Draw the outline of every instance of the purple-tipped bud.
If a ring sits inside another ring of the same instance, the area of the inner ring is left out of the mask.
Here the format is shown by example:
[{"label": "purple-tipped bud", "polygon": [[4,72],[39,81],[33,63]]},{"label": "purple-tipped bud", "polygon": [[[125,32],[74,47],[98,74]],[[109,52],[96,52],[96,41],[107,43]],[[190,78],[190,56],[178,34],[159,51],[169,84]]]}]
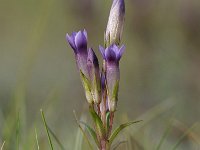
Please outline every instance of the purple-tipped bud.
[{"label": "purple-tipped bud", "polygon": [[103,57],[106,62],[106,80],[107,86],[108,102],[108,106],[110,111],[115,111],[116,109],[117,102],[118,98],[118,90],[120,77],[119,62],[120,59],[125,49],[125,46],[119,47],[114,44],[108,47],[104,50],[104,48],[100,46],[99,48],[101,53]]},{"label": "purple-tipped bud", "polygon": [[116,44],[119,45],[120,43],[121,38],[122,34],[123,28],[125,17],[125,4],[124,0],[113,0],[112,6],[110,12],[109,18],[108,20],[107,27],[105,35],[105,41],[107,45],[108,46],[112,44]]},{"label": "purple-tipped bud", "polygon": [[100,103],[101,99],[101,95],[100,78],[99,65],[97,56],[95,54],[92,48],[91,47],[88,51],[87,65],[90,79],[91,83],[91,92],[93,97],[93,101],[96,103]]}]

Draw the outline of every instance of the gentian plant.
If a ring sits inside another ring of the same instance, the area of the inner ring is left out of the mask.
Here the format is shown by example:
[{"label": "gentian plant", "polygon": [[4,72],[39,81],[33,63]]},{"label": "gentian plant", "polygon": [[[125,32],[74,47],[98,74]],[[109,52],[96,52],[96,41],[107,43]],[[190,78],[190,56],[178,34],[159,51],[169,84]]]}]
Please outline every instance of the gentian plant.
[{"label": "gentian plant", "polygon": [[99,46],[99,50],[103,58],[103,62],[102,69],[99,68],[99,62],[97,57],[95,53],[92,48],[88,48],[87,43],[88,39],[86,30],[82,30],[71,34],[67,34],[66,38],[71,47],[74,51],[77,65],[80,75],[85,92],[86,99],[89,105],[89,111],[92,117],[94,124],[94,129],[85,123],[79,122],[84,125],[94,140],[98,149],[101,150],[110,150],[113,141],[121,130],[130,125],[140,121],[134,121],[126,123],[121,125],[112,132],[113,121],[117,106],[119,85],[120,77],[120,67],[119,69],[120,60],[123,54],[125,49],[125,45],[120,45],[122,34],[124,22],[125,14],[125,5],[124,0],[113,0],[112,6],[111,8],[107,26],[105,33],[104,42],[104,46]]}]

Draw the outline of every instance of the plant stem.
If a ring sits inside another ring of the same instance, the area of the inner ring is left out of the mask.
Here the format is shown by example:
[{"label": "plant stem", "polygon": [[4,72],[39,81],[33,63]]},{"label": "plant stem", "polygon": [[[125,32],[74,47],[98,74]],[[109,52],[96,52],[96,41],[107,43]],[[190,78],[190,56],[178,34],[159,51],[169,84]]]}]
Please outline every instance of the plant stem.
[{"label": "plant stem", "polygon": [[101,141],[101,146],[100,150],[110,150],[110,147],[108,141],[109,140],[103,139]]}]

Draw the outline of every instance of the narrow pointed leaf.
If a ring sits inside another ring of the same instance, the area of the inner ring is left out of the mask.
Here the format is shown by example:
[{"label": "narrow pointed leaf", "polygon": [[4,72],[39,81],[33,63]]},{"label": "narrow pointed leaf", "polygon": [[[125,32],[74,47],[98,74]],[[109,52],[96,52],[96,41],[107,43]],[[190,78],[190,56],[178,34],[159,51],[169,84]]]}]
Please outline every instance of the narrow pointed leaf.
[{"label": "narrow pointed leaf", "polygon": [[103,124],[100,118],[93,108],[90,106],[89,110],[90,108],[90,113],[94,122],[98,132],[98,135],[101,137],[105,137],[105,132],[106,134],[105,129],[103,126]]},{"label": "narrow pointed leaf", "polygon": [[115,130],[112,134],[109,139],[109,140],[110,145],[119,133],[120,131],[127,127],[131,125],[142,121],[143,120],[138,120],[140,121],[134,121],[122,124],[117,128]]},{"label": "narrow pointed leaf", "polygon": [[98,140],[97,137],[97,136],[94,130],[92,129],[94,128],[92,128],[84,122],[80,121],[81,124],[85,125],[86,128],[90,134],[93,138],[98,148],[99,146],[100,145]]},{"label": "narrow pointed leaf", "polygon": [[106,121],[107,127],[106,128],[106,132],[109,131],[110,123],[110,112],[107,112],[106,115]]}]

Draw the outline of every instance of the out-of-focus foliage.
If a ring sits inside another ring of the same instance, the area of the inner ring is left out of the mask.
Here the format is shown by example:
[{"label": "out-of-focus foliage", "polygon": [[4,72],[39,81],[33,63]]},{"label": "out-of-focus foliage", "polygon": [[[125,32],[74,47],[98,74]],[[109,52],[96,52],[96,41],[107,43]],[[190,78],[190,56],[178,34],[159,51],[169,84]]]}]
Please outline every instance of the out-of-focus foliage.
[{"label": "out-of-focus foliage", "polygon": [[[48,125],[67,150],[76,149],[89,149],[85,140],[84,140],[73,116],[73,108],[85,121],[88,115],[86,111],[87,105],[76,68],[73,52],[65,41],[65,34],[85,28],[88,32],[89,44],[98,54],[98,45],[103,43],[103,37],[107,22],[111,1],[112,0],[0,0],[0,147],[5,140],[4,149],[8,150],[21,149],[37,149],[36,130],[40,149],[49,149],[48,141],[40,114],[40,107],[44,110]],[[126,46],[126,51],[120,63],[121,76],[118,109],[116,116],[116,125],[132,120],[141,119],[145,121],[127,129],[118,139],[126,140],[119,145],[118,149],[132,149],[147,150],[156,149],[166,130],[171,126],[170,130],[164,140],[160,149],[165,150],[172,149],[180,139],[182,135],[187,134],[177,149],[184,150],[194,150],[200,148],[200,128],[199,124],[200,106],[200,0],[126,0],[126,16],[123,37],[123,42]],[[58,149],[58,144],[53,140],[54,147]]]}]

